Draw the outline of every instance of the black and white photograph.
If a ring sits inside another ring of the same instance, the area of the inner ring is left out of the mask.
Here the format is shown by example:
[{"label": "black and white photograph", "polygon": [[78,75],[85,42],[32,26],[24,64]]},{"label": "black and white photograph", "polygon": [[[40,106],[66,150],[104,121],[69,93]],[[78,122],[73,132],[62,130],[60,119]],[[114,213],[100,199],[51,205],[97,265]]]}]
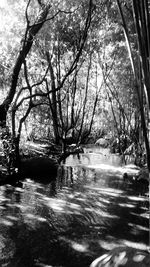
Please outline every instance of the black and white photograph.
[{"label": "black and white photograph", "polygon": [[150,117],[150,0],[0,0],[0,267],[150,267]]}]

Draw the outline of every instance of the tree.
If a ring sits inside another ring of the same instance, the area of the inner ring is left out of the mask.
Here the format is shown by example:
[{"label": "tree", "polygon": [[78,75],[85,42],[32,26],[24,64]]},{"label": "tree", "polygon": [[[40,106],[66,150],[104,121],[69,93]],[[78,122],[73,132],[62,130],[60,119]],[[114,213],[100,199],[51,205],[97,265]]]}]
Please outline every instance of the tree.
[{"label": "tree", "polygon": [[33,24],[30,25],[29,17],[28,15],[28,11],[31,0],[29,0],[27,5],[25,13],[26,13],[26,20],[27,24],[24,37],[22,41],[22,46],[13,69],[11,84],[10,89],[7,96],[3,102],[0,106],[0,121],[2,126],[6,124],[6,116],[11,103],[12,103],[16,90],[18,79],[22,65],[26,58],[33,44],[34,40],[34,38],[41,28],[46,20],[50,8],[50,4],[49,4],[42,6],[42,9],[38,17],[37,21]]},{"label": "tree", "polygon": [[149,146],[150,138],[150,132],[149,134],[150,128],[150,72],[150,65],[149,61],[150,55],[150,34],[149,30],[150,26],[150,22],[149,1],[145,0],[139,3],[140,2],[136,0],[132,0],[132,8],[134,24],[136,35],[136,41],[138,53],[137,52],[137,57],[139,65],[139,69],[137,70],[135,63],[131,46],[130,37],[129,35],[127,23],[125,19],[123,8],[121,2],[117,0],[118,7],[120,12],[123,27],[128,49],[130,59],[134,76],[135,86],[137,93],[139,103],[143,133],[145,143],[147,158],[147,165],[150,172],[150,144]]},{"label": "tree", "polygon": [[[47,92],[52,92],[48,96],[48,100],[52,116],[54,134],[56,144],[63,140],[61,139],[66,139],[67,135],[71,132],[73,133],[79,119],[78,115],[75,111],[75,101],[76,97],[80,90],[80,86],[78,82],[78,77],[84,61],[85,60],[87,43],[87,33],[90,34],[91,17],[94,10],[91,0],[87,6],[87,2],[84,1],[79,4],[78,9],[76,9],[77,2],[71,4],[72,12],[62,12],[58,15],[54,25],[48,24],[45,27],[45,35],[43,40],[43,34],[37,39],[39,50],[44,61],[46,57],[49,68],[49,76],[46,77],[46,82]],[[51,28],[51,34],[47,29]],[[80,111],[79,107],[78,114]]]},{"label": "tree", "polygon": [[[66,12],[59,9],[59,6],[57,12],[51,5],[48,0],[45,4],[44,1],[38,1],[40,11],[37,17],[38,18],[34,18],[31,8],[32,1],[28,0],[25,12],[26,23],[26,27],[24,37],[21,42],[21,47],[12,71],[12,76],[10,88],[6,97],[0,106],[0,121],[1,127],[6,128],[6,119],[9,108],[14,100],[12,111],[12,127],[13,139],[15,143],[16,147],[16,155],[20,156],[19,155],[19,142],[22,125],[25,120],[29,114],[32,108],[38,105],[37,101],[32,101],[37,99],[37,97],[49,97],[49,94],[52,93],[53,101],[51,106],[51,110],[53,115],[53,122],[55,125],[55,130],[58,123],[57,120],[57,109],[56,94],[63,86],[65,82],[69,75],[75,71],[78,62],[82,53],[83,48],[86,40],[87,34],[90,24],[92,11],[93,9],[92,0],[89,1],[87,12],[85,12],[85,25],[83,25],[83,29],[76,53],[67,72],[62,78],[62,79],[56,87],[54,83],[53,70],[50,57],[48,51],[46,51],[48,66],[47,71],[49,68],[51,79],[51,83],[52,87],[46,93],[41,91],[41,87],[37,92],[37,87],[46,83],[46,78],[47,70],[40,82],[36,82],[31,85],[31,80],[28,74],[28,60],[29,52],[32,53],[31,49],[35,42],[35,38],[46,21],[47,22],[53,20],[58,14],[63,13],[70,13],[70,11]],[[28,101],[28,106],[22,118],[17,132],[16,133],[15,120],[16,112],[20,107],[24,101]],[[23,65],[24,67],[24,74],[26,86],[19,89],[18,84],[19,86],[18,80],[21,76],[23,72]],[[24,96],[20,101],[20,97],[23,91],[28,90],[29,94],[28,96]],[[48,17],[51,9],[52,16]],[[15,102],[14,99],[15,94],[16,96]],[[59,5],[59,1],[57,4]],[[35,90],[32,89],[35,88]]]}]

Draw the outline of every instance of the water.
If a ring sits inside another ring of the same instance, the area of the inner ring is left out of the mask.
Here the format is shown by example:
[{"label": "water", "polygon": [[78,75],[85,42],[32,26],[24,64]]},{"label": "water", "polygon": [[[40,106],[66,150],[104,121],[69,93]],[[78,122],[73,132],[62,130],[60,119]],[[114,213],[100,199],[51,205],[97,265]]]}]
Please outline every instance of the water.
[{"label": "water", "polygon": [[116,246],[125,245],[138,248],[145,250],[148,244],[149,239],[148,208],[148,196],[142,195],[133,188],[132,184],[124,184],[122,176],[122,162],[119,156],[114,155],[110,155],[108,149],[91,148],[84,148],[86,153],[79,156],[70,156],[59,169],[57,179],[49,184],[26,179],[16,187],[8,185],[0,186],[0,266],[5,267],[32,267],[36,266],[71,267],[82,267],[87,266],[98,256]]}]

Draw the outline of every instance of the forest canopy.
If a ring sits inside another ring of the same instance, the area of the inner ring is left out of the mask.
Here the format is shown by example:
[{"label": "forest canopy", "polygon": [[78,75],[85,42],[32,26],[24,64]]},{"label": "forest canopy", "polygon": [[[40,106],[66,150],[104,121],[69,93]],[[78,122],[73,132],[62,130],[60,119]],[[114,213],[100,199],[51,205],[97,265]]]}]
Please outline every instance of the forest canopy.
[{"label": "forest canopy", "polygon": [[70,138],[72,143],[81,143],[94,142],[101,137],[110,136],[113,141],[119,140],[119,152],[123,153],[127,149],[134,144],[134,153],[139,155],[144,154],[150,159],[149,145],[150,97],[150,63],[149,1],[144,0],[139,6],[139,1],[132,0],[128,1],[120,0],[101,1],[95,0],[62,0],[45,1],[33,0],[0,0],[0,32],[2,37],[0,43],[0,124],[3,132],[4,128],[8,127],[13,140],[33,140],[46,139],[57,144]]}]

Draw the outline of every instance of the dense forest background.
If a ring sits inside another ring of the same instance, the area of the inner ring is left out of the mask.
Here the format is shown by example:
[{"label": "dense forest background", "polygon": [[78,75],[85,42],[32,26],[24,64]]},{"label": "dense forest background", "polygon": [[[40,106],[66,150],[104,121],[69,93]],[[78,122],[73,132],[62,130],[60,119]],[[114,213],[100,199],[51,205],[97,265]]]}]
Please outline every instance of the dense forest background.
[{"label": "dense forest background", "polygon": [[95,143],[97,139],[103,137],[109,139],[111,144],[114,144],[115,152],[134,154],[139,161],[146,159],[150,170],[149,128],[150,114],[150,36],[149,1],[126,0],[65,0],[61,1],[57,0],[50,1],[46,0],[3,0],[0,4],[0,32],[1,36],[0,47],[0,115],[1,139],[5,141],[5,153],[9,159],[10,155],[17,158],[20,142],[40,140],[48,140],[53,143],[58,144],[64,142],[80,144]]}]

